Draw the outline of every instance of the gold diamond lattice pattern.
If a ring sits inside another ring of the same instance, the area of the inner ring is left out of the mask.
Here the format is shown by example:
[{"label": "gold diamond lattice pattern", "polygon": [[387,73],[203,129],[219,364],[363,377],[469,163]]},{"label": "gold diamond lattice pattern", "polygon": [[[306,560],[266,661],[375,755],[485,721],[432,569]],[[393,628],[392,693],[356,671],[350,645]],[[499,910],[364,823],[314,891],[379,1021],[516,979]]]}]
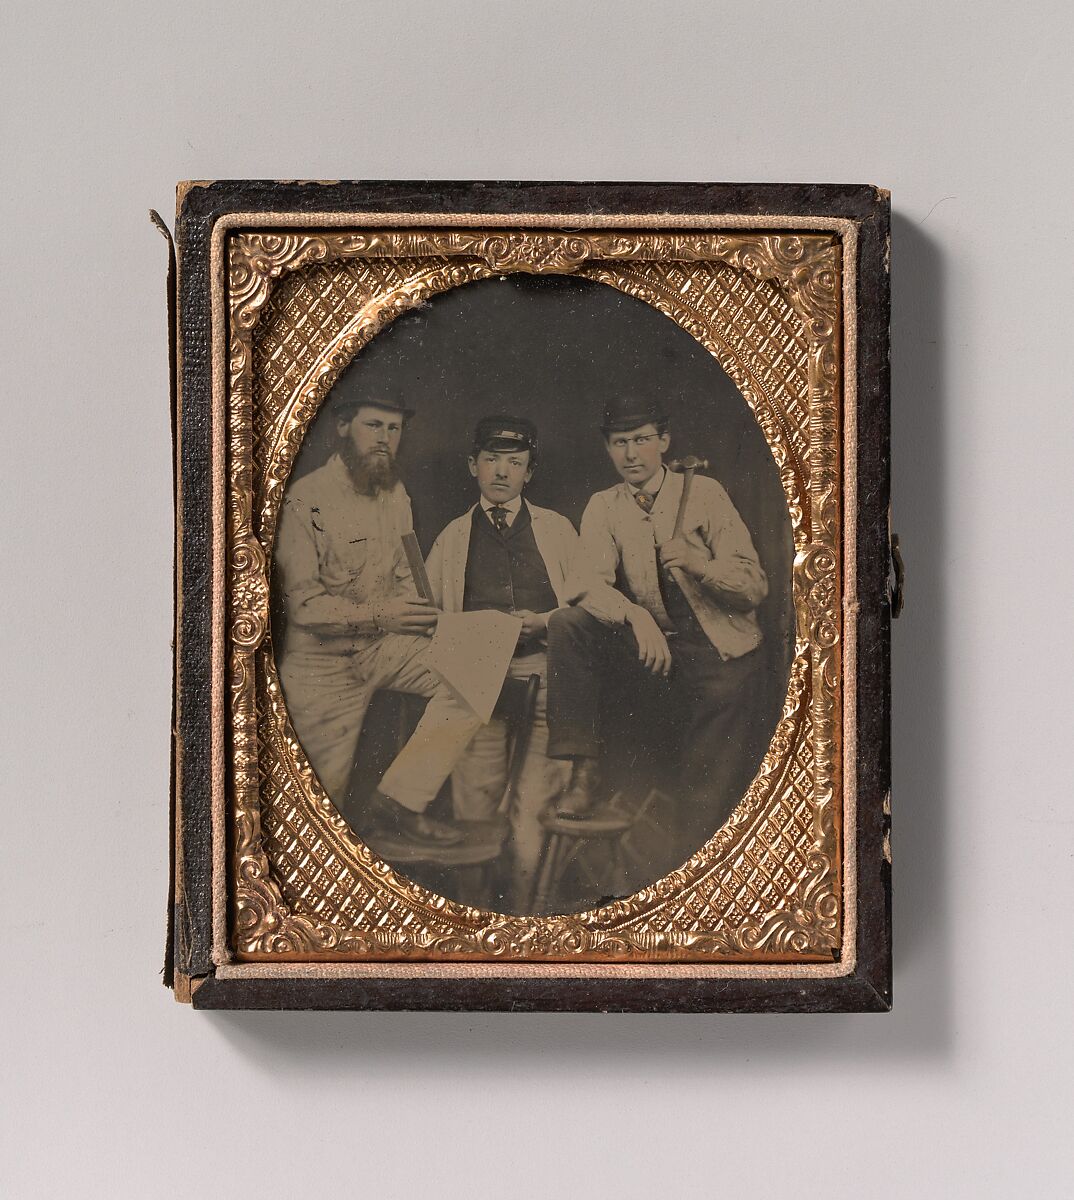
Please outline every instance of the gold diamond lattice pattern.
[{"label": "gold diamond lattice pattern", "polygon": [[[640,296],[680,322],[709,347],[751,402],[771,443],[777,437],[790,456],[799,494],[808,488],[809,423],[808,343],[802,322],[779,285],[720,263],[631,262],[629,266],[589,263],[578,273]],[[273,877],[294,912],[349,932],[378,938],[395,937],[415,919],[403,899],[371,886],[343,840],[325,837],[324,799],[309,795],[293,762],[294,745],[280,738],[285,721],[268,695],[266,662],[259,653],[257,704],[262,835]],[[254,332],[253,479],[263,481],[275,432],[303,381],[371,299],[407,284],[420,268],[414,259],[345,259],[307,266],[277,281]],[[686,929],[737,929],[784,903],[807,876],[816,827],[808,717],[804,718],[782,780],[761,814],[740,826],[720,860],[660,916],[654,927],[679,924]],[[420,269],[442,264],[444,260],[422,259]]]}]

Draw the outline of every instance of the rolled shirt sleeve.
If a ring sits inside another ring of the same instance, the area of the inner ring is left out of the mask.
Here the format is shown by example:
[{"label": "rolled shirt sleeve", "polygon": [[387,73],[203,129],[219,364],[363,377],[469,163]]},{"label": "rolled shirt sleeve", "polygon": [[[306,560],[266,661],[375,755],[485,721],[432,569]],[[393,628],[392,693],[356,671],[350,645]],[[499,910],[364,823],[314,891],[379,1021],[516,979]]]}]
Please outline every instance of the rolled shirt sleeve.
[{"label": "rolled shirt sleeve", "polygon": [[726,606],[741,611],[749,611],[757,607],[767,596],[768,582],[748,530],[723,487],[714,481],[709,481],[706,517],[705,539],[712,558],[698,581],[702,588],[712,593]]}]

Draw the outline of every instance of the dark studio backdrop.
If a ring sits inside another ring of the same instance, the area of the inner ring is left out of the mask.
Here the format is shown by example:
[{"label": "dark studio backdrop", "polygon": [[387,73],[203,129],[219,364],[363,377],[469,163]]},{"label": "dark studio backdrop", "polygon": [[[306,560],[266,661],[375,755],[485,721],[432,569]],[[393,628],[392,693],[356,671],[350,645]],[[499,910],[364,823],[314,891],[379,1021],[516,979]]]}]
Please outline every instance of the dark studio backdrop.
[{"label": "dark studio backdrop", "polygon": [[[659,311],[606,285],[562,276],[512,276],[459,287],[402,316],[363,349],[356,360],[359,393],[374,399],[379,392],[404,397],[417,414],[405,427],[399,457],[400,471],[412,501],[416,531],[426,555],[441,528],[476,502],[477,490],[466,464],[474,425],[484,414],[507,413],[531,418],[539,429],[541,453],[527,497],[564,514],[577,526],[590,495],[619,481],[605,450],[599,423],[606,399],[625,391],[660,396],[671,421],[671,458],[693,454],[709,460],[709,473],[723,484],[751,533],[769,583],[769,595],[758,613],[764,633],[762,684],[756,697],[758,744],[749,749],[749,779],[763,755],[785,693],[792,643],[791,575],[793,552],[790,522],[776,466],[763,435],[743,397],[715,359],[696,340]],[[292,472],[294,480],[322,464],[338,443],[330,397],[312,425]],[[631,769],[643,766],[647,753],[642,742],[628,741],[635,750]],[[677,861],[697,847],[676,846],[666,852]]]},{"label": "dark studio backdrop", "polygon": [[[685,331],[653,307],[605,285],[563,276],[537,277],[515,275],[456,288],[399,318],[360,352],[355,363],[365,377],[359,388],[373,399],[379,391],[402,396],[417,413],[404,432],[398,463],[413,506],[416,530],[425,554],[444,525],[474,504],[478,493],[466,465],[474,426],[479,417],[497,412],[528,417],[539,427],[542,455],[526,495],[538,504],[559,510],[577,526],[590,495],[619,481],[604,448],[599,422],[606,399],[627,390],[661,396],[671,420],[671,458],[694,454],[710,461],[709,473],[724,485],[750,530],[772,588],[765,606],[772,632],[785,627],[793,549],[784,493],[769,448],[743,397],[713,357]],[[295,480],[323,463],[337,444],[330,397],[309,433],[292,472]]]}]

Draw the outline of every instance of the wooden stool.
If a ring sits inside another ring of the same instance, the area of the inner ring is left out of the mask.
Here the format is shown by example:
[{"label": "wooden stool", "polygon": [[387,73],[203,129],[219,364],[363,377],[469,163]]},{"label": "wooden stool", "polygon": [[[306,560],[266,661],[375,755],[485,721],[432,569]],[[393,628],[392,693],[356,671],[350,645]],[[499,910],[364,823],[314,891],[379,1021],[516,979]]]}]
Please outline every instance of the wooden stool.
[{"label": "wooden stool", "polygon": [[[442,878],[453,877],[452,897],[478,907],[488,906],[491,901],[493,871],[501,857],[509,830],[509,810],[515,795],[530,740],[541,676],[533,674],[524,679],[506,679],[494,713],[506,722],[508,732],[508,766],[505,786],[495,814],[491,819],[456,822],[464,840],[452,845],[415,845],[402,837],[372,832],[366,834],[352,821],[352,827],[382,860],[405,871],[408,866],[430,867]],[[397,723],[397,750],[402,750],[416,722],[403,704]]]},{"label": "wooden stool", "polygon": [[406,875],[408,866],[419,865],[433,868],[438,872],[448,872],[455,880],[455,898],[464,897],[466,902],[480,907],[488,904],[491,880],[490,871],[502,853],[508,830],[507,820],[502,817],[483,821],[459,822],[458,826],[464,833],[464,840],[454,845],[418,847],[403,839],[387,834],[369,834],[366,842],[378,856]]},{"label": "wooden stool", "polygon": [[585,846],[593,841],[604,840],[610,842],[610,860],[603,879],[592,877],[593,886],[602,895],[612,895],[622,884],[624,869],[621,843],[623,836],[634,824],[634,816],[609,807],[603,807],[592,816],[581,818],[562,818],[549,811],[539,818],[545,834],[534,885],[530,911],[538,915],[543,914],[549,899],[558,889],[568,869]]}]

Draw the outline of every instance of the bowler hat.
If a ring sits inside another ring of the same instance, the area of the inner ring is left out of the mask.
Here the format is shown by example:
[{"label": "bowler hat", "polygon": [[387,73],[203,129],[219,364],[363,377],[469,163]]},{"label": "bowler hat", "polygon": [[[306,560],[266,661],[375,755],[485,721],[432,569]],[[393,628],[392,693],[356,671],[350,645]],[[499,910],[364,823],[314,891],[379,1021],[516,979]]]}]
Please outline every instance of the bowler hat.
[{"label": "bowler hat", "polygon": [[538,446],[538,437],[535,425],[529,419],[502,414],[483,417],[479,420],[474,432],[473,447],[475,452],[486,451],[496,452],[529,450],[532,458],[536,457]]},{"label": "bowler hat", "polygon": [[415,411],[411,397],[404,397],[397,386],[384,385],[376,380],[375,374],[369,371],[368,366],[364,369],[360,358],[354,361],[343,371],[332,390],[330,401],[334,415],[338,418],[346,419],[352,416],[363,406],[374,406],[399,412],[408,418],[413,416]]},{"label": "bowler hat", "polygon": [[650,423],[657,426],[666,425],[667,418],[660,400],[645,396],[627,393],[613,397],[605,405],[601,429],[606,434],[634,429]]}]

